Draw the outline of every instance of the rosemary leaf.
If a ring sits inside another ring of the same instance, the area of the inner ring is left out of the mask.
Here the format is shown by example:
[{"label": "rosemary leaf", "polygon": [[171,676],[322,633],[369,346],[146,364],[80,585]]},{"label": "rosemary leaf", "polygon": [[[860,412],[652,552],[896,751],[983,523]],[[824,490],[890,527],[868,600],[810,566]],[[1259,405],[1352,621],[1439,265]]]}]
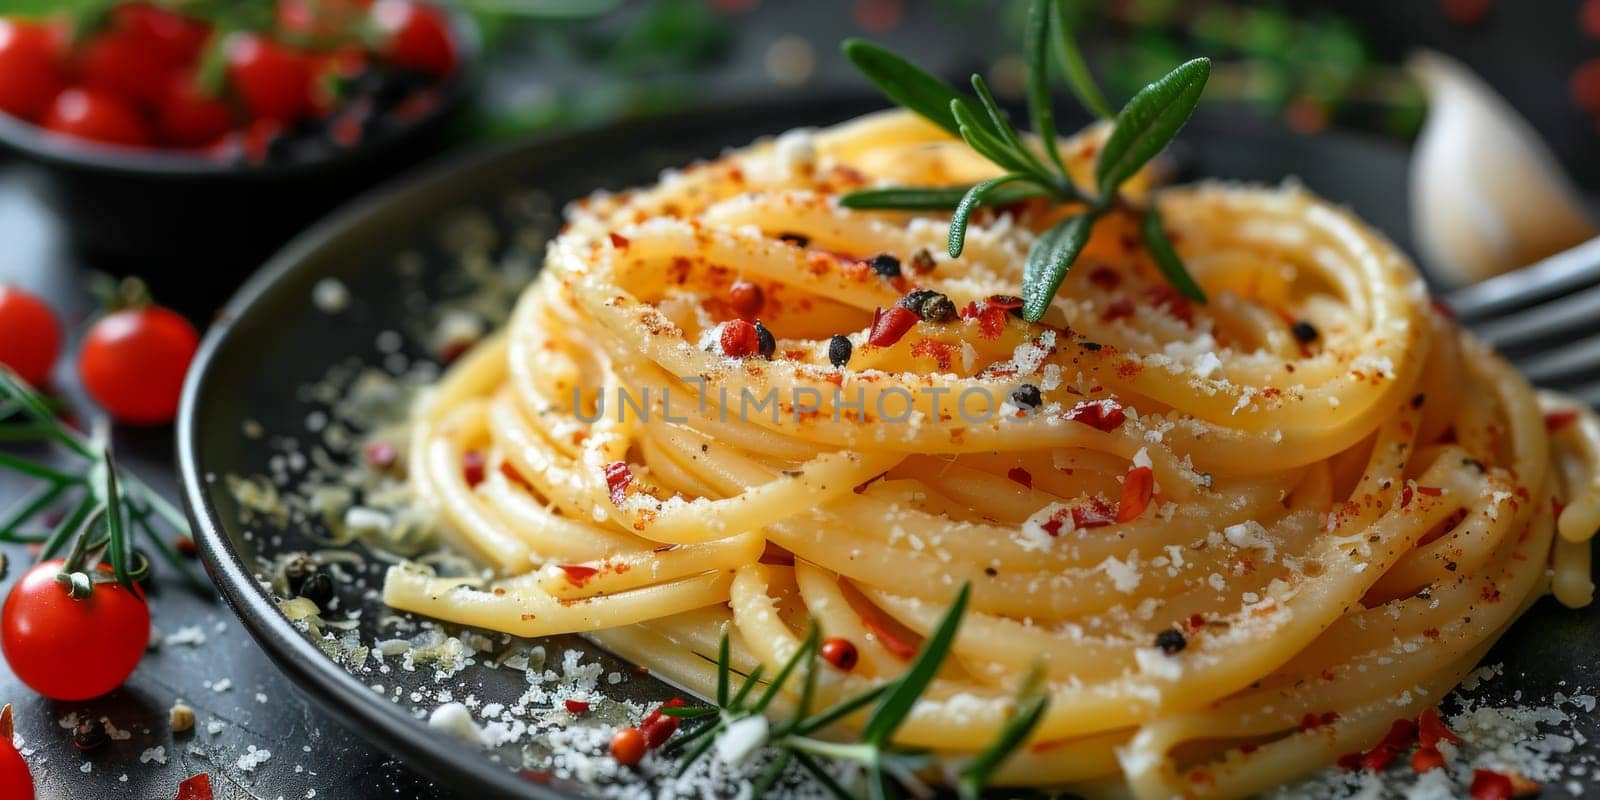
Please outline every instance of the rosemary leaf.
[{"label": "rosemary leaf", "polygon": [[849,792],[811,756],[803,752],[794,751],[794,760],[798,763],[838,800],[857,800],[854,796]]},{"label": "rosemary leaf", "polygon": [[696,719],[716,713],[717,709],[710,706],[685,706],[677,707],[663,706],[660,710],[663,716],[685,719]]},{"label": "rosemary leaf", "polygon": [[[839,201],[841,206],[854,209],[919,211],[948,210],[955,209],[973,186],[963,186],[924,188],[895,188],[863,190],[843,195]],[[1004,187],[990,194],[986,206],[1001,207],[1023,200],[1051,196],[1051,190],[1035,184]]]},{"label": "rosemary leaf", "polygon": [[990,161],[1010,171],[1027,173],[1033,171],[1028,164],[1026,158],[1016,152],[996,134],[988,129],[979,117],[959,102],[953,101],[951,105],[953,114],[959,122],[958,131],[963,140],[973,149]]},{"label": "rosemary leaf", "polygon": [[743,702],[762,679],[765,669],[765,664],[758,664],[745,678],[739,689],[728,704],[728,708],[743,710]]},{"label": "rosemary leaf", "polygon": [[14,506],[15,511],[9,513],[0,523],[0,534],[12,534],[20,525],[33,517],[60,497],[68,486],[58,483],[46,483],[30,496],[18,501]]},{"label": "rosemary leaf", "polygon": [[1016,156],[1024,161],[1029,168],[1029,172],[1045,183],[1049,183],[1052,176],[1050,171],[1027,147],[1010,123],[1004,112],[999,106],[981,75],[973,73],[971,82],[980,99],[981,104],[989,117],[1001,139]]},{"label": "rosemary leaf", "polygon": [[1200,58],[1187,62],[1137,93],[1116,116],[1113,129],[1098,157],[1096,165],[1096,182],[1103,201],[1113,196],[1118,187],[1173,140],[1195,110],[1210,74],[1210,59]]},{"label": "rosemary leaf", "polygon": [[962,197],[953,214],[948,234],[947,251],[952,258],[960,257],[964,249],[964,241],[970,215],[994,192],[1007,184],[1019,181],[1032,180],[1029,176],[1021,173],[1008,173],[1008,174],[987,180],[975,185]]},{"label": "rosemary leaf", "polygon": [[1049,86],[1048,41],[1050,6],[1048,2],[1030,2],[1024,46],[1024,56],[1027,69],[1025,88],[1028,103],[1032,132],[1041,139],[1048,156],[1063,176],[1069,174],[1059,151],[1053,109],[1053,100]]},{"label": "rosemary leaf", "polygon": [[923,643],[918,653],[902,675],[889,685],[893,687],[879,703],[863,729],[861,738],[865,742],[881,746],[886,745],[935,676],[949,651],[965,610],[970,593],[970,583],[964,583],[939,623]]},{"label": "rosemary leaf", "polygon": [[[1104,119],[1111,119],[1113,115],[1103,95],[1095,83],[1079,48],[1068,25],[1070,0],[1054,0],[1055,20],[1060,32],[1056,39],[1056,54],[1068,81],[1069,86],[1081,103],[1093,113]],[[1043,64],[1029,60],[1030,75],[1036,68],[1043,72]],[[1034,0],[1035,5],[1049,4],[1050,0]]]},{"label": "rosemary leaf", "polygon": [[1168,282],[1185,297],[1195,302],[1203,304],[1207,302],[1206,295],[1190,273],[1176,252],[1166,232],[1154,198],[1153,198],[1140,223],[1141,236],[1156,265]]},{"label": "rosemary leaf", "polygon": [[993,775],[1006,760],[1027,738],[1042,717],[1048,706],[1047,697],[1038,694],[1020,700],[1015,713],[1007,720],[994,740],[962,772],[956,784],[961,800],[977,800]]},{"label": "rosemary leaf", "polygon": [[786,750],[781,752],[762,772],[757,781],[753,784],[751,796],[755,798],[762,798],[782,774],[792,759],[794,752]]},{"label": "rosemary leaf", "polygon": [[822,729],[863,707],[876,701],[890,690],[896,684],[890,682],[883,683],[837,703],[811,717],[806,718],[795,725],[793,735],[806,735]]},{"label": "rosemary leaf", "polygon": [[730,691],[729,683],[731,671],[730,634],[725,630],[720,640],[717,664],[718,673],[716,702],[719,707],[727,708]]},{"label": "rosemary leaf", "polygon": [[870,42],[859,39],[847,39],[841,47],[847,59],[890,100],[928,119],[954,135],[960,135],[959,126],[950,110],[953,103],[962,104],[971,112],[970,102],[949,85],[901,56]]},{"label": "rosemary leaf", "polygon": [[1097,214],[1091,210],[1065,220],[1043,233],[1034,241],[1025,261],[1022,291],[1024,318],[1031,322],[1036,322],[1043,317],[1065,276],[1089,239]]}]

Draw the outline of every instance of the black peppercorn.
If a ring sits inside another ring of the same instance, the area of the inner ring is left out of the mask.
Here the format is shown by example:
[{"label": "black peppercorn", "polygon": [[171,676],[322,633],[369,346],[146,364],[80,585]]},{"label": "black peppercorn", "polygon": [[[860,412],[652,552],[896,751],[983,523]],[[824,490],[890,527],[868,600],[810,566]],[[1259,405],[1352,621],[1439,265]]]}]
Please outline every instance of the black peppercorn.
[{"label": "black peppercorn", "polygon": [[953,302],[945,295],[936,291],[925,289],[915,289],[903,296],[896,304],[917,314],[922,320],[939,323],[948,322],[956,318],[958,312]]},{"label": "black peppercorn", "polygon": [[810,241],[809,237],[801,234],[790,232],[779,233],[779,239],[796,247],[804,249],[809,245]]},{"label": "black peppercorn", "polygon": [[759,319],[754,325],[756,331],[758,342],[758,351],[762,358],[771,359],[775,353],[776,347],[776,341],[774,336],[771,332]]},{"label": "black peppercorn", "polygon": [[870,262],[871,269],[878,275],[887,278],[899,277],[901,273],[901,262],[894,256],[887,253],[876,255]]},{"label": "black peppercorn", "polygon": [[318,565],[305,554],[296,554],[286,561],[283,567],[283,574],[288,594],[292,596],[297,595],[307,579],[318,572]]},{"label": "black peppercorn", "polygon": [[1010,398],[1013,404],[1021,408],[1032,410],[1039,408],[1042,404],[1041,392],[1037,386],[1030,384],[1023,384],[1011,393]]},{"label": "black peppercorn", "polygon": [[1304,343],[1310,343],[1318,339],[1319,333],[1315,327],[1308,321],[1301,320],[1296,322],[1292,326],[1292,333],[1299,342]]},{"label": "black peppercorn", "polygon": [[316,604],[319,609],[326,610],[334,595],[334,584],[327,574],[319,572],[308,577],[299,588],[298,596],[309,600]]},{"label": "black peppercorn", "polygon": [[932,254],[925,248],[916,251],[911,257],[910,265],[914,273],[925,274],[933,271],[937,265]]},{"label": "black peppercorn", "polygon": [[833,367],[840,368],[844,367],[850,359],[853,351],[852,343],[847,337],[841,334],[834,334],[830,340],[828,350],[828,360]]},{"label": "black peppercorn", "polygon": [[86,720],[76,724],[71,733],[73,746],[80,751],[87,751],[96,749],[106,744],[109,738],[102,724],[97,721]]},{"label": "black peppercorn", "polygon": [[1185,649],[1187,645],[1187,640],[1183,633],[1175,629],[1166,629],[1157,634],[1154,645],[1167,655],[1174,655]]}]

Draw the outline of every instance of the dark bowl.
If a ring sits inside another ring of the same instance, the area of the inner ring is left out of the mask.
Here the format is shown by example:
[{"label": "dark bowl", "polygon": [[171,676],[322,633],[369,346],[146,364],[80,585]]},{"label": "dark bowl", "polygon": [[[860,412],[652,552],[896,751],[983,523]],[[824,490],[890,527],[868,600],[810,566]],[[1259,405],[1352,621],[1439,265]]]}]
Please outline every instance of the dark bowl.
[{"label": "dark bowl", "polygon": [[255,165],[220,161],[195,154],[100,145],[55,134],[0,112],[0,145],[29,163],[28,177],[62,221],[70,241],[94,267],[111,272],[141,275],[160,293],[164,287],[179,287],[189,296],[224,297],[289,238],[355,194],[436,154],[450,142],[455,120],[466,107],[476,85],[480,51],[476,28],[464,14],[453,14],[452,21],[461,55],[461,70],[436,87],[440,102],[413,121],[381,130],[351,149],[330,149],[307,159]]}]

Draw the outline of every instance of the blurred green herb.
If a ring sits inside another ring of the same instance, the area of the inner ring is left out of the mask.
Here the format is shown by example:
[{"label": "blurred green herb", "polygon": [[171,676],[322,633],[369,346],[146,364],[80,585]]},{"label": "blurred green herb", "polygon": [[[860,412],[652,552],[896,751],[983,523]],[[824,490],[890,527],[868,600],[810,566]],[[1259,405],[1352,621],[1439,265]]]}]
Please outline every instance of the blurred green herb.
[{"label": "blurred green herb", "polygon": [[[840,204],[853,208],[926,210],[937,200],[955,199],[947,246],[951,258],[962,255],[969,217],[977,208],[1004,206],[1023,186],[1051,202],[1083,206],[1037,238],[1025,261],[1022,290],[1024,318],[1034,322],[1042,318],[1065,277],[1089,239],[1095,222],[1114,208],[1144,215],[1148,210],[1132,208],[1119,192],[1120,186],[1174,139],[1196,108],[1211,71],[1208,58],[1190,60],[1140,90],[1112,119],[1112,130],[1097,157],[1093,192],[1076,186],[1057,150],[1048,55],[1052,42],[1074,92],[1090,109],[1109,117],[1103,96],[1093,81],[1069,29],[1067,0],[1032,0],[1025,34],[1026,92],[1032,127],[1049,163],[1018,135],[980,75],[971,76],[976,102],[908,60],[867,41],[845,41],[844,54],[888,98],[960,137],[969,147],[1007,172],[977,185],[929,190],[873,190],[845,195]],[[1187,298],[1204,304],[1205,296],[1178,258],[1161,225],[1141,218],[1142,236],[1169,282]]]}]

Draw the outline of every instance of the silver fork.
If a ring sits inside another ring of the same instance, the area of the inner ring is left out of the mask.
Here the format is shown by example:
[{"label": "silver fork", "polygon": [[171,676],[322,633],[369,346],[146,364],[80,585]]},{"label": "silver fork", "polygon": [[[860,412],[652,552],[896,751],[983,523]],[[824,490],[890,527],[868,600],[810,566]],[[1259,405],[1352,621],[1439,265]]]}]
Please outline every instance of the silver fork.
[{"label": "silver fork", "polygon": [[1600,238],[1595,238],[1534,264],[1450,293],[1444,298],[1462,324],[1507,357],[1536,385],[1561,390],[1592,406],[1600,406]]}]

